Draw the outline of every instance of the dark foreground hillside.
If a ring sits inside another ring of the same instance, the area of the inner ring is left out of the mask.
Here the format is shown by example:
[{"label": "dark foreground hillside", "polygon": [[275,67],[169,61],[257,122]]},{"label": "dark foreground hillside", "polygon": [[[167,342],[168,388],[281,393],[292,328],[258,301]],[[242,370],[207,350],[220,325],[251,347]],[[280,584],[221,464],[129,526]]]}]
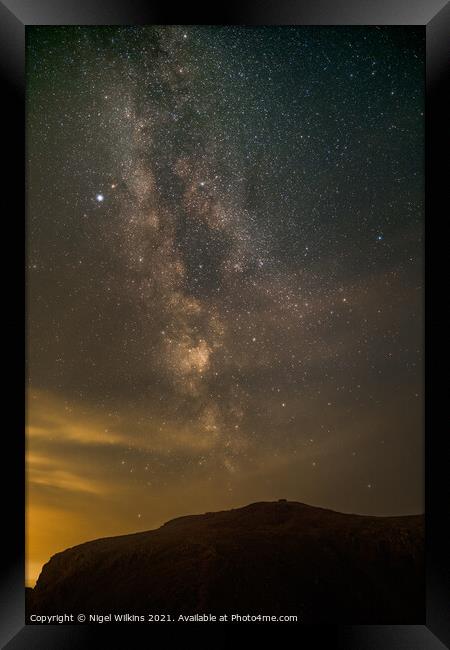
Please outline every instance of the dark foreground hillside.
[{"label": "dark foreground hillside", "polygon": [[294,502],[279,501],[255,503],[239,509],[182,517],[168,522],[157,530],[92,541],[69,549],[52,557],[44,567],[34,590],[27,590],[27,613],[52,614],[64,612],[145,614],[150,613],[189,614],[202,613],[297,614],[300,622],[397,623],[421,623],[424,619],[424,522],[422,516],[376,517],[343,514]]}]

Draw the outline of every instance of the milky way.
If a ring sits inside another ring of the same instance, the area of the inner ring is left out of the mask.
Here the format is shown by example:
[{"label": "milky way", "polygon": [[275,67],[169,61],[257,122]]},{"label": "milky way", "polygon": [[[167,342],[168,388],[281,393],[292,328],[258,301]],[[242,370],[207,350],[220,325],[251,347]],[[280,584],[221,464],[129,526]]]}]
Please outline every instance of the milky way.
[{"label": "milky way", "polygon": [[250,501],[285,497],[340,510],[384,514],[422,511],[422,291],[424,47],[423,30],[410,28],[160,27],[37,27],[28,29],[27,61],[28,460],[30,563],[40,564],[51,552],[91,537],[151,528],[172,516],[245,504]]}]

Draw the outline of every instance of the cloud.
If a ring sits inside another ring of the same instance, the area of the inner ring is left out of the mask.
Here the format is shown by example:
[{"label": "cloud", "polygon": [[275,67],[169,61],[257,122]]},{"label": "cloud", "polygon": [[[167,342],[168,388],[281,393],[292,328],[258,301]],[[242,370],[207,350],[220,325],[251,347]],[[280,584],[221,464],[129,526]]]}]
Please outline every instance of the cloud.
[{"label": "cloud", "polygon": [[97,445],[126,444],[126,438],[122,435],[111,430],[105,423],[105,418],[100,416],[93,410],[86,406],[81,409],[67,400],[61,399],[47,391],[29,390],[27,406],[27,435],[29,439],[40,438],[74,441],[88,445]]},{"label": "cloud", "polygon": [[[85,403],[79,404],[67,400],[47,391],[38,391],[32,390],[29,396],[27,412],[27,438],[30,444],[40,443],[40,448],[48,446],[71,449],[72,454],[74,446],[90,448],[112,448],[123,452],[132,449],[166,455],[176,450],[187,453],[211,449],[218,443],[217,427],[218,411],[209,406],[200,407],[196,422],[181,422],[174,418],[170,420],[154,414],[151,406],[145,405],[140,409],[125,407],[118,411],[104,412],[101,407],[95,408]],[[193,349],[193,362],[196,371],[199,364],[203,366],[207,360],[206,348]],[[193,369],[189,365],[187,371]]]},{"label": "cloud", "polygon": [[71,465],[70,461],[61,457],[44,456],[33,452],[27,454],[26,466],[27,464],[27,477],[29,486],[40,486],[46,488],[54,488],[71,492],[78,492],[97,495],[105,494],[107,490],[105,485],[99,481],[89,479],[80,474],[81,468],[76,471],[66,469],[63,465]]}]

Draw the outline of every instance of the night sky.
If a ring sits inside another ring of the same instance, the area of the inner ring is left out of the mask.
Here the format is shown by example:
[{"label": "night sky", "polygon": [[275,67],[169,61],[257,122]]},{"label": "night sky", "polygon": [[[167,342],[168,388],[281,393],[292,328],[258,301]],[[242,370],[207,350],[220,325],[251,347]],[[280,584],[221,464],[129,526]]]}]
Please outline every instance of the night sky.
[{"label": "night sky", "polygon": [[54,552],[93,538],[150,529],[175,516],[239,506],[259,500],[290,499],[347,512],[370,514],[406,514],[423,512],[423,399],[424,31],[416,28],[218,27],[27,27],[27,370],[28,582],[33,583],[42,565]]}]

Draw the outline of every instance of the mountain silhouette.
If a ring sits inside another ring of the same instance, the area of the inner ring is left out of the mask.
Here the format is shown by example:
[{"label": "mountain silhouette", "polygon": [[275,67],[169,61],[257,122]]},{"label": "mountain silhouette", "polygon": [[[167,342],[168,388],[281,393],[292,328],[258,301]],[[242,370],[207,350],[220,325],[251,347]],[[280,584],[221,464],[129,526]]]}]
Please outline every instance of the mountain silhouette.
[{"label": "mountain silhouette", "polygon": [[299,622],[312,623],[409,624],[423,622],[425,601],[424,544],[424,519],[422,515],[391,517],[380,517],[345,514],[280,499],[276,502],[261,502],[231,510],[179,517],[154,530],[127,535],[100,539],[75,546],[53,556],[44,566],[34,589],[27,591],[27,614],[53,614],[61,612],[153,614],[167,613],[176,618],[179,614],[228,613],[278,615],[297,614]]}]

